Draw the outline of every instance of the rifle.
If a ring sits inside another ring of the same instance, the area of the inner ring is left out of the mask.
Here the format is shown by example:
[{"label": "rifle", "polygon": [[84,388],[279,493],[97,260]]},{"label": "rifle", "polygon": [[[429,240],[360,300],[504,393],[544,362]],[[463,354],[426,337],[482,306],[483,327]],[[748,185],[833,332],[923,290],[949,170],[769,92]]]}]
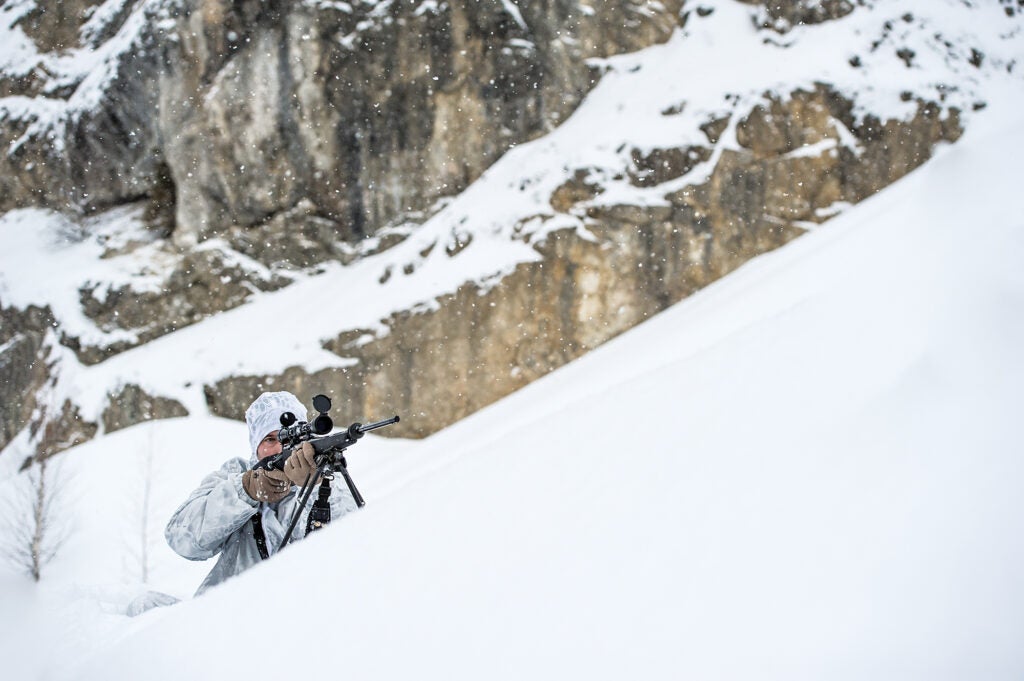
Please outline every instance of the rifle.
[{"label": "rifle", "polygon": [[[321,479],[319,494],[307,518],[307,534],[320,528],[330,522],[330,483],[335,473],[341,473],[358,507],[365,507],[365,501],[357,488],[348,471],[344,451],[358,441],[366,433],[399,422],[399,416],[368,424],[353,423],[343,431],[332,435],[324,435],[333,429],[333,421],[327,413],[331,407],[331,400],[321,393],[313,398],[313,406],[320,414],[311,422],[298,422],[292,412],[285,412],[280,418],[282,426],[277,436],[283,447],[282,452],[259,461],[253,469],[283,470],[284,463],[303,442],[309,441],[314,449],[314,462]],[[311,473],[300,490],[298,503],[279,550],[288,544],[299,516],[315,486],[316,474]]]}]

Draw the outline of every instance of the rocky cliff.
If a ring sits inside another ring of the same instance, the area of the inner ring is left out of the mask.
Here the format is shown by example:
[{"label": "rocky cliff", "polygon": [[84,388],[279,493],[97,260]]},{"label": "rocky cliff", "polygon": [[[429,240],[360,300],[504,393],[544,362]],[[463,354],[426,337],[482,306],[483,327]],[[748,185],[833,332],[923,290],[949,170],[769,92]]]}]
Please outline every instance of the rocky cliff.
[{"label": "rocky cliff", "polygon": [[516,3],[488,0],[465,2],[295,2],[252,0],[125,0],[99,20],[95,3],[47,3],[27,2],[17,23],[45,54],[93,43],[102,54],[96,69],[59,79],[39,75],[45,60],[31,74],[5,78],[5,90],[12,94],[66,94],[53,121],[39,104],[7,117],[3,142],[17,149],[2,160],[0,210],[29,205],[87,212],[145,197],[155,202],[154,211],[172,211],[174,242],[187,245],[235,227],[253,228],[304,203],[304,214],[332,222],[331,240],[358,241],[407,211],[422,210],[441,197],[458,193],[512,145],[545,133],[568,115],[595,81],[586,59],[639,49],[666,38],[680,21],[680,1],[651,4],[618,0],[598,3],[589,11],[568,0]]},{"label": "rocky cliff", "polygon": [[[759,42],[784,51],[795,34],[877,9],[864,0],[729,0],[727,8],[709,2],[437,1],[119,0],[51,3],[25,0],[3,6],[3,19],[28,48],[0,74],[0,146],[0,212],[45,207],[83,222],[115,206],[138,205],[147,234],[141,240],[107,244],[103,258],[154,246],[163,264],[160,286],[144,290],[87,281],[79,291],[81,311],[103,334],[78,338],[49,308],[4,306],[0,335],[0,386],[5,401],[0,448],[19,437],[43,454],[141,420],[187,414],[185,402],[122,379],[110,385],[103,409],[86,414],[58,389],[61,362],[91,366],[246,302],[256,293],[278,291],[334,262],[349,266],[396,247],[512,150],[559,129],[609,68],[607,58],[663,43],[722,11],[743,7]],[[287,387],[302,395],[327,391],[346,415],[374,417],[399,412],[404,420],[390,434],[424,437],[583,354],[768,250],[778,247],[907,174],[962,133],[964,108],[981,106],[957,80],[967,54],[982,68],[983,53],[932,31],[930,41],[951,55],[950,81],[924,91],[899,91],[904,115],[876,112],[838,84],[822,81],[784,89],[767,82],[758,97],[733,96],[695,119],[685,100],[658,112],[664,120],[699,125],[684,142],[622,148],[619,167],[565,166],[563,178],[547,192],[543,215],[526,215],[508,231],[536,255],[485,281],[471,279],[425,302],[393,312],[373,325],[343,328],[317,342],[346,363],[313,370],[286,361],[272,373],[227,373],[200,386],[208,411],[237,419],[260,389]],[[847,63],[852,72],[882,61],[908,71],[920,67],[906,36],[928,36],[929,21],[905,12],[888,16]],[[428,246],[419,258],[442,252],[451,260],[473,245],[474,233],[453,229],[451,239]],[[379,284],[410,275],[419,265],[415,258],[380,275]],[[622,187],[634,188],[658,200],[631,203]],[[1019,25],[1014,4],[1004,2],[1007,23]],[[571,226],[530,232],[535,221]],[[664,78],[700,78],[697,70]]]}]

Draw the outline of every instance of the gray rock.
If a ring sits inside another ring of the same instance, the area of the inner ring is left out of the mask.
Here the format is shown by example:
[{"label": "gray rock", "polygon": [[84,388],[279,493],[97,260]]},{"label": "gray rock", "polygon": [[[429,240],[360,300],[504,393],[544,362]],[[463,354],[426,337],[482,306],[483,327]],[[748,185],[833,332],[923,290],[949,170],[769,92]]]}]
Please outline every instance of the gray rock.
[{"label": "gray rock", "polygon": [[109,395],[108,403],[101,419],[106,433],[113,432],[149,420],[188,416],[188,410],[176,400],[151,395],[136,385],[126,385],[116,394]]}]

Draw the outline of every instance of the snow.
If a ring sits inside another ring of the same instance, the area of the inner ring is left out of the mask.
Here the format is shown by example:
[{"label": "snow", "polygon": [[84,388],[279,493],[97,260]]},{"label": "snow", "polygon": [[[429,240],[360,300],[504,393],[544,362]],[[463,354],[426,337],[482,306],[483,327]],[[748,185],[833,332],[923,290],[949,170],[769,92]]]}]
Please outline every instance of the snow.
[{"label": "snow", "polygon": [[3,18],[0,24],[0,35],[4,37],[3,48],[0,52],[0,69],[13,75],[26,75],[33,69],[25,67],[28,63],[37,53],[34,43],[26,36],[21,28],[15,25],[17,21],[21,19],[32,9],[33,3],[28,0],[21,0],[17,2],[5,3],[4,7],[0,9],[0,14]]},{"label": "snow", "polygon": [[[543,193],[580,167],[608,168],[621,142],[677,145],[709,110],[762,97],[767,73],[786,87],[807,82],[786,69],[812,69],[840,80],[848,54],[882,60],[862,48],[880,36],[883,19],[915,16],[886,40],[951,30],[988,39],[983,69],[918,46],[919,69],[866,65],[846,75],[872,106],[902,108],[897,93],[915,78],[925,88],[940,67],[971,74],[955,97],[988,103],[970,115],[964,137],[914,173],[783,248],[762,257],[564,368],[421,442],[367,437],[350,451],[350,469],[369,505],[197,600],[189,597],[210,566],[177,558],[161,542],[161,525],[206,473],[247,447],[243,424],[207,416],[195,391],[186,404],[194,416],[137,426],[98,438],[55,457],[67,491],[62,508],[74,531],[38,585],[0,569],[0,655],[10,678],[24,679],[217,678],[330,674],[362,678],[543,678],[1016,679],[1024,673],[1024,508],[1018,420],[1024,397],[1024,222],[1018,205],[1024,88],[1006,66],[1019,57],[1019,21],[991,21],[995,7],[931,0],[879,3],[830,26],[795,29],[783,37],[800,66],[773,59],[737,3],[718,3],[710,18],[689,20],[689,38],[609,61],[605,80],[573,117],[552,134],[514,150],[398,247],[349,267],[339,266],[88,369],[63,356],[65,389],[93,411],[107,387],[127,379],[168,396],[185,395],[183,384],[237,371],[266,370],[280,354],[315,367],[345,360],[254,335],[260,316],[285,304],[301,313],[320,286],[351,293],[326,315],[310,317],[310,338],[326,337],[345,323],[372,328],[390,311],[536,256],[529,244],[507,238],[516,220],[550,211]],[[59,305],[62,325],[89,331],[71,308],[77,283],[134,280],[144,262],[95,259],[101,242],[48,215],[20,212],[2,217],[0,300]],[[751,59],[726,102],[719,89],[733,58],[706,59],[726,37]],[[124,614],[131,600],[149,588],[184,600],[131,619]],[[0,497],[18,484],[18,440],[0,456]],[[474,240],[451,261],[437,247],[422,261],[415,254],[457,232]],[[415,261],[416,272],[375,284],[382,271]],[[682,63],[704,66],[698,77],[666,82]],[[686,99],[682,115],[658,114]],[[148,553],[147,583],[141,578],[142,547]],[[79,235],[43,256],[67,232]],[[141,492],[150,465],[150,497]]]},{"label": "snow", "polygon": [[503,8],[508,15],[511,16],[518,26],[525,31],[529,29],[519,10],[518,6],[510,0],[501,0]]},{"label": "snow", "polygon": [[[88,343],[109,343],[136,338],[135,334],[122,330],[102,331],[82,312],[78,289],[85,287],[93,290],[93,295],[102,302],[110,290],[130,285],[136,291],[157,291],[171,264],[166,257],[162,257],[151,236],[147,235],[140,221],[141,207],[127,207],[108,212],[102,222],[88,220],[83,227],[56,213],[35,208],[10,211],[0,216],[0,249],[4,254],[3,273],[0,277],[0,300],[23,309],[31,305],[49,306],[64,330]],[[115,250],[131,239],[150,243],[129,255],[102,258],[108,250]]]}]

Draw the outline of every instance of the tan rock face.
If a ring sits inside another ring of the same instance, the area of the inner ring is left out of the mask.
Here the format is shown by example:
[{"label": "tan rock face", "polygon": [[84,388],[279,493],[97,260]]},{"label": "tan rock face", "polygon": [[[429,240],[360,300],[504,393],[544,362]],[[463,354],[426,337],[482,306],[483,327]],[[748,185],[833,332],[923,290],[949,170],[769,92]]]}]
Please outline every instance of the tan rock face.
[{"label": "tan rock face", "polygon": [[[365,332],[349,333],[326,346],[334,352],[361,360],[355,367],[306,376],[296,369],[275,377],[238,377],[219,383],[206,392],[213,413],[236,416],[261,390],[287,388],[306,398],[324,391],[335,401],[337,415],[364,422],[398,413],[403,419],[386,434],[418,438],[431,434],[579,356],[671,305],[746,260],[742,252],[731,253],[730,264],[710,262],[700,226],[676,224],[682,214],[670,209],[661,214],[632,207],[619,207],[594,215],[590,229],[599,239],[598,244],[567,232],[554,233],[542,247],[544,262],[522,265],[487,292],[469,284],[440,299],[437,312],[397,314],[386,321],[391,333],[364,345],[352,342]],[[769,250],[801,231],[773,228],[757,239],[745,239],[745,248]]]}]

